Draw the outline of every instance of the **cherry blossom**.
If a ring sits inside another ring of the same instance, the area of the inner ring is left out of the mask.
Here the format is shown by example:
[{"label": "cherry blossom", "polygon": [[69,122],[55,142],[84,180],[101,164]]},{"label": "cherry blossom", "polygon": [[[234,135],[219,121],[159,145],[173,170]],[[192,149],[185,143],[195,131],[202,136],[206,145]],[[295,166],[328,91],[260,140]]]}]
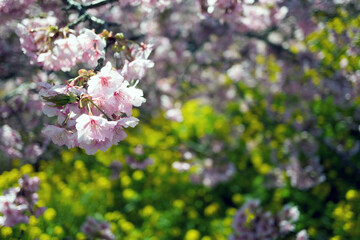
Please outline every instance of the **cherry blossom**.
[{"label": "cherry blossom", "polygon": [[115,239],[115,237],[113,233],[111,231],[110,226],[108,222],[100,222],[93,218],[89,217],[88,217],[86,221],[82,226],[81,229],[86,235],[88,237],[92,239],[93,238],[100,238],[106,240],[111,240]]},{"label": "cherry blossom", "polygon": [[[41,89],[40,94],[45,102],[44,109],[44,113],[50,116],[58,116],[57,126],[49,125],[44,128],[43,133],[49,137],[56,144],[71,147],[78,146],[84,149],[89,154],[95,154],[99,149],[105,151],[110,147],[125,139],[126,135],[124,128],[137,126],[139,120],[131,116],[132,108],[141,106],[145,101],[142,90],[136,88],[137,83],[132,85],[121,75],[121,71],[114,70],[109,62],[96,74],[91,71],[81,70],[79,76],[66,85],[46,85]],[[83,77],[86,81],[78,83]]]},{"label": "cherry blossom", "polygon": [[90,78],[88,84],[88,93],[93,97],[102,97],[107,96],[114,93],[121,85],[124,80],[123,76],[121,75],[116,71],[112,70],[112,66],[110,62],[106,62],[108,63],[102,68],[98,74]]},{"label": "cherry blossom", "polygon": [[38,177],[31,177],[24,175],[19,180],[19,187],[7,189],[1,197],[0,195],[0,212],[4,216],[0,216],[0,226],[7,226],[12,227],[20,223],[27,223],[29,220],[29,215],[34,215],[37,217],[44,212],[45,208],[41,207],[42,208],[37,207],[36,204],[38,200],[38,196],[36,192],[39,190],[40,181]]}]

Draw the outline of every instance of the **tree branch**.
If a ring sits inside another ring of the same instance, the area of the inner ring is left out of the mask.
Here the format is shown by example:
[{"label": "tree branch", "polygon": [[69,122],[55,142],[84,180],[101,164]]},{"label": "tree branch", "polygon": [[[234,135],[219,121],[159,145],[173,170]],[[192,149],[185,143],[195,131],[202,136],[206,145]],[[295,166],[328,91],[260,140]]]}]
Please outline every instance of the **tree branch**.
[{"label": "tree branch", "polygon": [[265,33],[261,34],[257,34],[252,32],[248,32],[243,35],[250,38],[254,38],[258,40],[264,41],[265,43],[279,54],[284,53],[293,59],[296,59],[296,55],[292,52],[285,48],[280,45],[276,44],[273,43],[268,40],[268,34],[271,32],[271,29],[269,29],[270,31],[266,31]]},{"label": "tree branch", "polygon": [[119,2],[119,0],[98,0],[88,3],[83,4],[82,7],[86,9],[86,10],[89,9],[98,7],[111,3],[115,2]]},{"label": "tree branch", "polygon": [[99,7],[110,3],[120,1],[118,0],[99,0],[95,1],[85,4],[81,4],[72,0],[62,0],[65,5],[66,3],[67,7],[63,10],[67,11],[74,10],[78,12],[79,14],[79,18],[74,22],[67,25],[67,27],[72,28],[76,26],[78,24],[87,20],[98,25],[103,26],[106,28],[109,26],[119,26],[119,24],[111,22],[108,22],[94,16],[86,12],[87,8],[88,9]]}]

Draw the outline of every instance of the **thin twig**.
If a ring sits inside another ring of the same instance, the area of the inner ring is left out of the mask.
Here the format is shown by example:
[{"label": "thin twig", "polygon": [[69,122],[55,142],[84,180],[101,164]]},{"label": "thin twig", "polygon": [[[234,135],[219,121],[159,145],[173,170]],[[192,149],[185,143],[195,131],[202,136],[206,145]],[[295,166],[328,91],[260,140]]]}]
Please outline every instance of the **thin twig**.
[{"label": "thin twig", "polygon": [[100,112],[104,114],[104,115],[107,119],[107,120],[111,121],[114,119],[111,118],[100,108],[90,99],[89,100]]},{"label": "thin twig", "polygon": [[87,14],[82,14],[76,21],[71,23],[66,26],[69,28],[73,28],[80,23],[86,20],[87,16]]}]

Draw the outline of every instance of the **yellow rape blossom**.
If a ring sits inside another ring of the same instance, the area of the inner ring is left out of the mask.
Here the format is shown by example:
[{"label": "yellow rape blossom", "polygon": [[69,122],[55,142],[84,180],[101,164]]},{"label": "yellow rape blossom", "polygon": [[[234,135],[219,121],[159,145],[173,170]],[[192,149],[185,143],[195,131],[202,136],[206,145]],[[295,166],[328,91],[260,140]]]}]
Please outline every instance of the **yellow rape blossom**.
[{"label": "yellow rape blossom", "polygon": [[183,239],[188,240],[196,240],[200,239],[200,233],[199,231],[194,229],[191,229],[187,231],[185,235],[185,238]]},{"label": "yellow rape blossom", "polygon": [[11,227],[9,227],[5,226],[1,228],[1,236],[5,238],[6,238],[12,235],[13,232]]},{"label": "yellow rape blossom", "polygon": [[54,234],[57,235],[62,235],[64,232],[63,228],[60,226],[55,226],[54,229]]},{"label": "yellow rape blossom", "polygon": [[49,221],[53,220],[56,216],[56,212],[55,209],[52,208],[48,208],[44,213],[44,215],[43,216],[45,220]]}]

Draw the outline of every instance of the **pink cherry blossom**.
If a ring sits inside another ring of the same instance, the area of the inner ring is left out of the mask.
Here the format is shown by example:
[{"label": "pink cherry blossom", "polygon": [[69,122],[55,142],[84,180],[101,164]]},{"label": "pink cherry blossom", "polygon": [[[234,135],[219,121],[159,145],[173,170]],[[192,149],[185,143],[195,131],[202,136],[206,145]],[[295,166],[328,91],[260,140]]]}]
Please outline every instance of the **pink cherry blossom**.
[{"label": "pink cherry blossom", "polygon": [[0,23],[1,23],[18,18],[22,17],[28,10],[30,5],[33,4],[34,0],[1,0],[0,3]]},{"label": "pink cherry blossom", "polygon": [[65,145],[69,148],[71,147],[75,147],[77,144],[76,136],[78,135],[73,132],[64,128],[59,127],[52,125],[48,125],[42,130],[42,134],[43,134],[48,137],[56,144],[62,146],[60,145]]},{"label": "pink cherry blossom", "polygon": [[80,144],[83,143],[91,143],[92,140],[104,141],[107,139],[112,139],[113,131],[112,131],[117,122],[112,121],[108,121],[102,117],[96,116],[91,116],[86,114],[82,114],[79,118],[76,119],[76,129],[78,133],[78,141]]},{"label": "pink cherry blossom", "polygon": [[141,106],[142,103],[146,102],[145,98],[143,96],[143,91],[133,86],[128,87],[129,83],[125,80],[112,95],[111,94],[107,100],[108,104],[113,107],[116,111],[114,112],[119,113],[124,113],[130,116],[132,112],[132,106],[136,106],[137,107]]},{"label": "pink cherry blossom", "polygon": [[51,15],[47,16],[49,17],[43,18],[23,19],[17,26],[17,33],[20,39],[21,46],[24,53],[30,57],[33,63],[37,63],[38,53],[46,52],[50,49],[46,43],[47,39],[46,34],[46,28],[50,26],[55,26],[57,22],[57,18]]},{"label": "pink cherry blossom", "polygon": [[143,78],[145,76],[146,70],[146,69],[154,67],[154,62],[150,61],[152,60],[144,59],[135,59],[135,60],[130,62],[126,61],[125,60],[125,65],[122,72],[126,79],[134,79],[138,80]]},{"label": "pink cherry blossom", "polygon": [[88,217],[86,221],[82,226],[81,229],[86,235],[88,237],[91,239],[101,238],[102,239],[107,240],[111,240],[115,239],[115,237],[113,233],[111,232],[110,225],[108,222],[100,222],[95,219]]},{"label": "pink cherry blossom", "polygon": [[7,226],[12,227],[20,223],[28,223],[29,219],[29,215],[37,214],[36,218],[44,212],[44,208],[39,208],[35,206],[38,200],[38,196],[36,192],[39,190],[40,179],[37,177],[30,178],[29,176],[25,175],[19,179],[19,187],[7,189],[1,197],[0,195],[0,212],[3,216],[0,216],[0,226]]},{"label": "pink cherry blossom", "polygon": [[79,147],[83,148],[87,154],[91,155],[95,154],[98,150],[104,151],[104,152],[113,145],[113,142],[108,139],[104,140],[106,141],[101,141],[94,139],[92,141],[88,143],[84,142],[80,142],[79,145]]},{"label": "pink cherry blossom", "polygon": [[308,240],[309,238],[309,237],[306,230],[301,230],[301,231],[297,233],[296,238],[296,240]]},{"label": "pink cherry blossom", "polygon": [[72,34],[70,34],[68,38],[58,39],[54,41],[53,55],[57,58],[58,62],[57,64],[57,68],[53,69],[54,70],[70,71],[72,67],[76,65],[77,61],[77,57],[80,44],[77,37],[76,37]]},{"label": "pink cherry blossom", "polygon": [[22,157],[22,155],[21,151],[23,148],[23,142],[19,133],[19,132],[9,126],[10,125],[4,124],[0,129],[0,149],[6,153],[6,155],[16,158],[18,158]]},{"label": "pink cherry blossom", "polygon": [[106,96],[110,94],[113,94],[122,83],[124,79],[118,72],[113,70],[110,62],[106,62],[108,63],[102,68],[98,74],[90,78],[88,82],[88,93],[93,97],[97,97]]},{"label": "pink cherry blossom", "polygon": [[48,50],[48,51],[41,53],[38,55],[37,62],[38,63],[43,66],[44,69],[47,70],[59,70],[61,67],[58,65],[59,61],[57,57],[51,52],[53,51]]},{"label": "pink cherry blossom", "polygon": [[7,194],[0,196],[0,211],[3,215],[4,216],[0,216],[0,226],[9,226],[11,227],[17,225],[15,224],[23,223],[27,223],[29,219],[23,212],[28,208],[25,204],[21,204],[19,205],[15,204],[15,201],[17,197],[17,193],[21,190],[18,188],[12,188],[8,190]]},{"label": "pink cherry blossom", "polygon": [[35,143],[28,145],[25,149],[24,155],[29,159],[31,163],[35,163],[38,157],[42,155],[44,151],[44,150],[39,144]]},{"label": "pink cherry blossom", "polygon": [[77,37],[80,45],[81,52],[82,54],[78,56],[78,60],[82,62],[86,63],[91,67],[95,67],[99,58],[104,58],[105,56],[105,51],[104,49],[106,45],[106,41],[92,31],[88,29],[83,29],[81,34]]},{"label": "pink cherry blossom", "polygon": [[128,127],[132,127],[133,129],[138,123],[139,121],[140,120],[134,117],[124,117],[117,121],[120,125],[126,128]]}]

